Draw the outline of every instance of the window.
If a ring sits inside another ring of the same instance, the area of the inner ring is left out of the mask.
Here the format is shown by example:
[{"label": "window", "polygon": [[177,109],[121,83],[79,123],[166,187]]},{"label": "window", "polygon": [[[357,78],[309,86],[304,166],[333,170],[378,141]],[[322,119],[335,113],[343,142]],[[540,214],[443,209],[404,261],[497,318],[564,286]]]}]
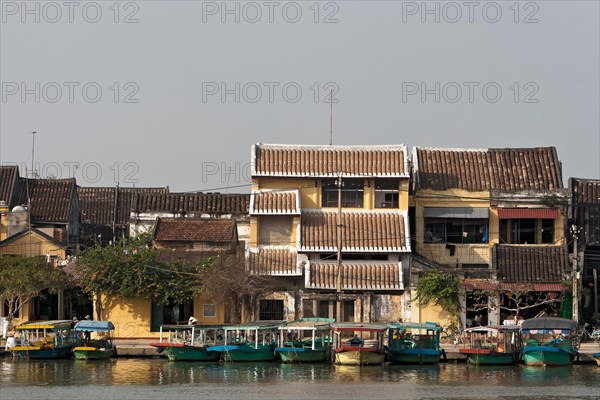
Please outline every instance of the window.
[{"label": "window", "polygon": [[354,322],[354,302],[355,301],[352,300],[348,301],[344,301],[343,304],[343,322]]},{"label": "window", "polygon": [[314,301],[310,299],[304,299],[303,302],[303,316],[304,318],[308,318],[315,317],[314,308]]},{"label": "window", "polygon": [[[330,313],[330,302],[321,300],[320,302],[319,300],[318,311],[318,317],[325,318],[335,318],[335,315],[331,316]],[[331,312],[335,313],[335,307],[333,307],[333,311]]]},{"label": "window", "polygon": [[381,181],[375,181],[375,208],[399,208],[399,180],[383,180]]},{"label": "window", "polygon": [[512,244],[550,244],[554,243],[554,219],[500,219],[500,239],[501,243]]},{"label": "window", "polygon": [[[341,207],[349,207],[362,208],[364,199],[364,181],[361,179],[342,179],[341,202]],[[338,207],[338,194],[337,179],[330,179],[328,180],[323,180],[322,185],[322,207]]]},{"label": "window", "polygon": [[259,320],[284,320],[284,307],[283,300],[261,300],[260,305]]},{"label": "window", "polygon": [[178,324],[182,322],[187,322],[188,319],[193,316],[193,301],[189,301],[184,303],[179,303],[171,302],[167,304],[163,304],[155,302],[152,302],[151,309],[151,332],[157,332],[160,330],[160,325],[167,324]]},{"label": "window", "polygon": [[428,243],[434,243],[438,242],[443,243],[469,244],[480,243],[488,243],[489,239],[488,230],[488,219],[456,218],[425,218],[425,241]]},{"label": "window", "polygon": [[203,317],[208,318],[215,318],[216,316],[216,305],[214,304],[203,304]]}]

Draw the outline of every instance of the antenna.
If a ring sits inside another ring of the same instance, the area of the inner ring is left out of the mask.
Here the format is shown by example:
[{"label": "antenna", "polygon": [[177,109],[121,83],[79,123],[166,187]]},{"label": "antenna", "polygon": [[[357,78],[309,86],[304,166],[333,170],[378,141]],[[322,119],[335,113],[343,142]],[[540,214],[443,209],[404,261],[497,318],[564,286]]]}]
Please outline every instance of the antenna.
[{"label": "antenna", "polygon": [[37,133],[36,131],[32,131],[31,133],[32,137],[32,146],[31,165],[31,178],[34,178],[34,170],[35,172],[34,166],[34,162],[35,144],[35,136]]},{"label": "antenna", "polygon": [[332,143],[332,113],[333,95],[333,89],[331,89],[330,92],[330,142],[329,144],[331,147]]}]

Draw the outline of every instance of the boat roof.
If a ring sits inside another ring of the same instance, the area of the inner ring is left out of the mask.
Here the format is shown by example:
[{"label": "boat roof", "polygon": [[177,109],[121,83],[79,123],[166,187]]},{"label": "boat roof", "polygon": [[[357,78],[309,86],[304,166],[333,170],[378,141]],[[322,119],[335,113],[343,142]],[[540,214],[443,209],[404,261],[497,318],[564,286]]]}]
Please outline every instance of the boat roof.
[{"label": "boat roof", "polygon": [[521,331],[532,330],[551,330],[555,329],[564,330],[576,330],[578,326],[577,322],[573,320],[561,318],[553,317],[546,317],[542,318],[527,319],[521,323]]},{"label": "boat roof", "polygon": [[480,326],[468,328],[464,329],[465,333],[483,333],[492,331],[499,332],[518,332],[520,328],[516,325],[499,325],[497,326]]},{"label": "boat roof", "polygon": [[262,329],[273,329],[283,325],[287,322],[279,319],[279,321],[256,321],[248,323],[235,325],[226,325],[222,328],[225,330],[233,330]]},{"label": "boat roof", "polygon": [[353,332],[362,331],[375,332],[387,330],[387,326],[385,325],[371,323],[349,322],[338,322],[331,325],[331,326],[334,331],[355,331]]},{"label": "boat roof", "polygon": [[71,321],[69,320],[52,320],[48,321],[29,321],[21,324],[15,327],[15,329],[20,330],[47,329],[55,329],[59,328],[70,327]]},{"label": "boat roof", "polygon": [[196,330],[218,329],[222,329],[226,326],[222,324],[196,324],[192,325],[186,324],[166,324],[160,326],[165,330],[190,330],[193,328]]},{"label": "boat roof", "polygon": [[90,331],[107,332],[115,329],[114,324],[110,321],[102,321],[86,320],[82,320],[76,324],[74,329],[77,331]]},{"label": "boat roof", "polygon": [[331,324],[335,322],[335,319],[323,318],[304,318],[285,324],[279,327],[279,330],[324,330],[329,329]]},{"label": "boat roof", "polygon": [[441,331],[442,327],[438,323],[432,322],[419,323],[415,322],[402,322],[398,323],[391,323],[388,325],[390,329],[419,329],[428,330]]}]

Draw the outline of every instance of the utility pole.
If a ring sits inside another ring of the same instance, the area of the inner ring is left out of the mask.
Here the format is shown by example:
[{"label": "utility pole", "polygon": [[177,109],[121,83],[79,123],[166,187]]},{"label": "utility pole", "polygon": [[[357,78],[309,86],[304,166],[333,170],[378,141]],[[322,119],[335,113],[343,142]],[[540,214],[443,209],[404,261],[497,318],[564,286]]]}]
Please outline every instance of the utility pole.
[{"label": "utility pole", "polygon": [[342,288],[342,258],[341,254],[342,244],[343,243],[342,238],[342,205],[341,200],[342,186],[343,184],[341,175],[339,175],[337,180],[338,196],[338,204],[337,227],[337,268],[336,291],[337,298],[336,311],[336,319],[339,323],[343,317],[341,317],[342,311],[342,302],[341,298]]},{"label": "utility pole", "polygon": [[572,225],[573,239],[573,261],[572,280],[573,286],[572,295],[573,299],[572,300],[573,320],[577,322],[579,321],[579,295],[578,262],[578,232],[577,225]]}]

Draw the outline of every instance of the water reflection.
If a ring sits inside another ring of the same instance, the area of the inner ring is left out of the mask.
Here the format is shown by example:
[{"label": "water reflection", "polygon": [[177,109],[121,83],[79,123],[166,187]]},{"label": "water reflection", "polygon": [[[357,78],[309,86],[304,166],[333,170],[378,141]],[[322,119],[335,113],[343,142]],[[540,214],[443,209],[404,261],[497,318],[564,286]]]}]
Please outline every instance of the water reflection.
[{"label": "water reflection", "polygon": [[396,365],[361,367],[353,366],[334,366],[326,364],[229,363],[169,362],[163,359],[114,359],[98,361],[48,360],[15,361],[3,358],[0,362],[0,386],[4,389],[28,387],[27,393],[33,395],[32,389],[37,386],[42,390],[66,390],[71,386],[87,387],[98,397],[112,397],[102,395],[104,388],[119,387],[127,393],[126,385],[132,387],[132,392],[152,387],[160,391],[159,386],[164,386],[166,391],[172,385],[178,385],[178,390],[196,390],[201,387],[208,397],[225,398],[229,397],[238,398],[240,394],[248,392],[248,397],[272,398],[276,394],[281,398],[321,398],[325,392],[352,397],[362,393],[368,398],[371,389],[374,397],[399,398],[479,398],[486,397],[491,399],[541,397],[548,399],[555,395],[577,398],[592,398],[600,394],[600,368],[590,365],[545,368],[521,366],[478,366],[463,364],[419,365]]}]

